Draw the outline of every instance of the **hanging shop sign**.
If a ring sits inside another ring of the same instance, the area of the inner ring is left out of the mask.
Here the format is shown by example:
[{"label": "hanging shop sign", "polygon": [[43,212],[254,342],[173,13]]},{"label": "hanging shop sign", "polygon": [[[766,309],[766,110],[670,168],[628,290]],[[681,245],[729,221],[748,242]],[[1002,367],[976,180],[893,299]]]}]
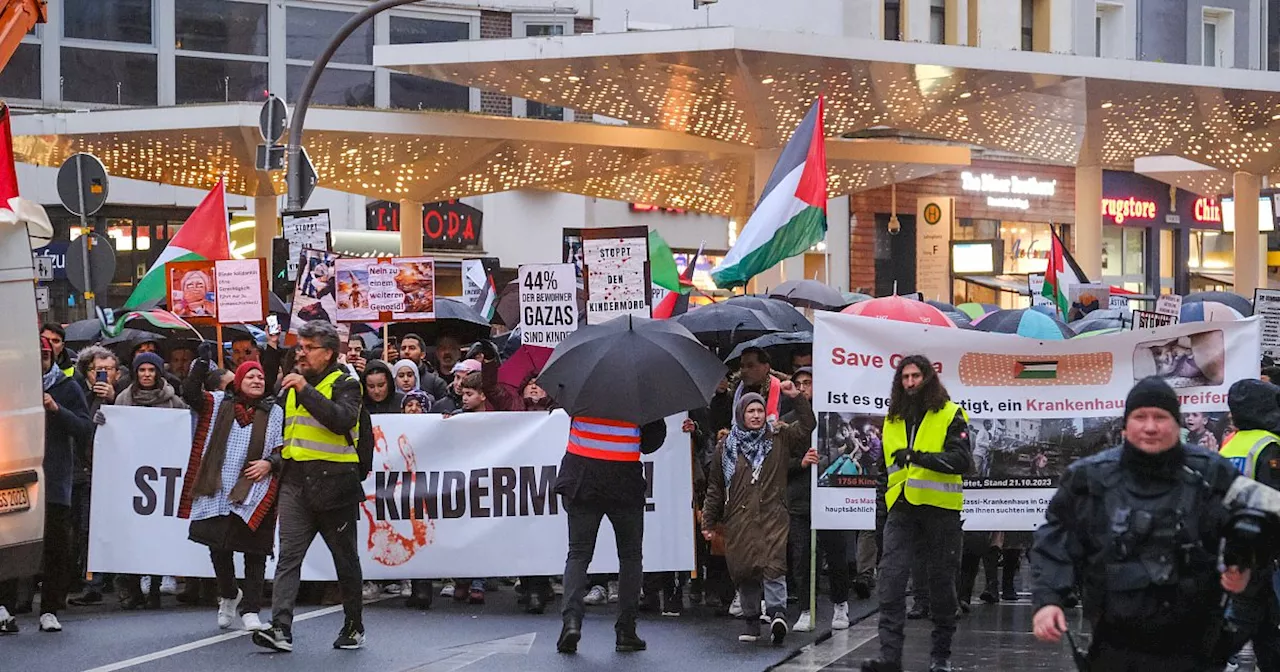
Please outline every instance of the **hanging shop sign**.
[{"label": "hanging shop sign", "polygon": [[[459,201],[444,201],[423,205],[423,225],[424,247],[434,249],[480,249],[482,237],[483,211]],[[376,201],[366,206],[366,229],[372,231],[400,231],[400,208],[398,203],[387,201]]]},{"label": "hanging shop sign", "polygon": [[987,207],[1023,210],[1029,210],[1033,200],[1053,197],[1056,193],[1057,180],[1042,181],[1036,177],[1024,177],[1016,175],[1001,176],[991,173],[976,174],[965,170],[961,175],[961,190],[968,192],[985,194]]},{"label": "hanging shop sign", "polygon": [[1211,197],[1204,197],[1145,176],[1131,172],[1103,170],[1103,194],[1099,204],[1104,224],[1123,226],[1150,226],[1207,229],[1222,229],[1224,212],[1219,201]]}]

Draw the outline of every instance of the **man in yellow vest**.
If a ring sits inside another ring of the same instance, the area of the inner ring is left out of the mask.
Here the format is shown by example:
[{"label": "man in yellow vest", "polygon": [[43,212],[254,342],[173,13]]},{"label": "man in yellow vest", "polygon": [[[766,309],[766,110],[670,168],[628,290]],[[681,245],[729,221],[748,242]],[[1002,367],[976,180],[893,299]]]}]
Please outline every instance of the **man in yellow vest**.
[{"label": "man in yellow vest", "polygon": [[341,589],[345,622],[333,646],[338,649],[361,649],[365,639],[362,618],[362,577],[356,530],[360,502],[364,500],[361,468],[354,440],[358,437],[363,393],[360,383],[337,362],[341,342],[332,323],[311,320],[298,330],[297,368],[282,379],[279,401],[286,411],[282,452],[271,459],[282,476],[278,497],[279,547],[273,593],[272,628],[253,633],[254,644],[277,651],[292,652],[293,611],[299,588],[303,558],[318,532],[330,550]]},{"label": "man in yellow vest", "polygon": [[[1228,394],[1228,405],[1232,420],[1238,431],[1225,444],[1220,452],[1245,476],[1272,488],[1280,488],[1280,404],[1280,387],[1261,380],[1247,379],[1233,383]],[[1232,605],[1227,616],[1239,638],[1232,645],[1233,649],[1252,638],[1258,671],[1266,672],[1280,671],[1280,616],[1273,582],[1274,570],[1265,571],[1260,568],[1253,572],[1252,590],[1232,597]]]},{"label": "man in yellow vest", "polygon": [[888,513],[883,536],[883,551],[879,567],[880,638],[881,658],[862,663],[863,672],[902,672],[907,584],[916,553],[926,553],[927,580],[933,624],[930,672],[951,672],[951,643],[956,627],[957,602],[955,580],[960,564],[961,532],[960,512],[963,506],[962,477],[972,466],[972,453],[966,412],[950,400],[930,361],[920,354],[905,357],[897,367],[882,437],[888,484],[886,499]]}]

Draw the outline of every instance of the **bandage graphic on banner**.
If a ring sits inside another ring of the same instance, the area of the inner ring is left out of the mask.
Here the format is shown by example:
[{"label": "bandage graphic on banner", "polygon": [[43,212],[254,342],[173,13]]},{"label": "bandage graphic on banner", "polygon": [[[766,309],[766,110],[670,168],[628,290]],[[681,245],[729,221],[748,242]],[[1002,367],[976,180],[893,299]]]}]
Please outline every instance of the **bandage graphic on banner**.
[{"label": "bandage graphic on banner", "polygon": [[820,460],[813,473],[812,519],[816,529],[875,529],[876,483],[885,471],[882,434],[896,367],[905,355],[922,354],[929,358],[952,399],[969,411],[974,467],[964,478],[964,525],[971,530],[1033,530],[1043,521],[1044,511],[1065,469],[1074,461],[1120,444],[1125,399],[1134,382],[1148,376],[1161,376],[1181,396],[1185,444],[1217,449],[1227,428],[1227,391],[1232,381],[1259,376],[1260,319],[1193,323],[1062,341],[1043,341],[1011,335],[935,327],[821,312],[815,318],[815,374],[814,403],[819,422],[816,440]]},{"label": "bandage graphic on banner", "polygon": [[[553,490],[568,436],[569,418],[560,411],[552,413],[502,413],[466,414],[451,418],[429,415],[374,415],[375,469],[365,483],[366,502],[361,505],[357,532],[364,576],[369,580],[483,576],[555,575],[563,572],[568,530],[561,502]],[[207,548],[187,540],[189,520],[178,517],[178,503],[185,477],[191,438],[191,412],[137,407],[104,407],[107,422],[97,430],[91,526],[111,533],[91,535],[89,558],[90,571],[189,576],[213,576]],[[685,571],[693,569],[692,479],[689,438],[679,430],[684,417],[668,418],[668,442],[642,464],[649,484],[644,552],[646,571]],[[304,561],[303,580],[333,580],[335,575],[329,553],[318,536]],[[591,572],[617,572],[615,541],[608,525],[602,527]]]}]

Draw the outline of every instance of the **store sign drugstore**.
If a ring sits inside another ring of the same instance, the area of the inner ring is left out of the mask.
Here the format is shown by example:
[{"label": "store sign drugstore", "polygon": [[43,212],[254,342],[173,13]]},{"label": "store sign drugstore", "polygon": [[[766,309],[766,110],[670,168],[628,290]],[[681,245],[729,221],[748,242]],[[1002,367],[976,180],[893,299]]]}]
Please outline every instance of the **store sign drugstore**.
[{"label": "store sign drugstore", "polygon": [[1128,219],[1155,220],[1158,205],[1154,201],[1141,200],[1130,197],[1126,199],[1120,198],[1103,198],[1101,202],[1101,214],[1105,217],[1112,217],[1117,225],[1122,224]]},{"label": "store sign drugstore", "polygon": [[1025,178],[1017,176],[998,177],[991,173],[976,174],[964,170],[961,174],[961,187],[963,191],[987,194],[987,207],[1029,210],[1031,206],[1030,200],[1024,196],[1040,197],[1053,197],[1056,192],[1056,180],[1042,182],[1035,177]]}]

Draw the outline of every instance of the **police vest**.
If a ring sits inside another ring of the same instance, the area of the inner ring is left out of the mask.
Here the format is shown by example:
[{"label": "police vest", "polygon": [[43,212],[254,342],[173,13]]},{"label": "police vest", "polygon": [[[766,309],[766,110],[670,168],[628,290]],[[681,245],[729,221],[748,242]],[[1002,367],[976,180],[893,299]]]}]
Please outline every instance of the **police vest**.
[{"label": "police vest", "polygon": [[[322,461],[358,463],[359,459],[355,446],[348,440],[348,436],[334,433],[313,417],[309,411],[297,402],[295,390],[290,390],[286,401],[282,458],[298,461]],[[327,375],[315,388],[326,399],[332,399],[334,384],[346,374],[340,370]],[[350,436],[359,436],[359,421],[350,432]]]},{"label": "police vest", "polygon": [[596,418],[574,417],[571,423],[570,434],[566,450],[569,453],[593,459],[623,462],[640,462],[641,431],[638,425],[620,421]]},{"label": "police vest", "polygon": [[74,365],[61,369],[62,373],[68,378],[74,378],[75,369]]},{"label": "police vest", "polygon": [[1268,431],[1255,429],[1239,431],[1231,438],[1221,450],[1220,454],[1231,461],[1242,474],[1251,479],[1256,479],[1256,469],[1257,459],[1260,454],[1269,444],[1280,444],[1280,437]]},{"label": "police vest", "polygon": [[928,505],[944,509],[960,511],[963,507],[962,475],[948,474],[924,468],[913,463],[900,467],[894,465],[894,457],[900,451],[909,447],[920,453],[942,453],[949,427],[958,412],[967,421],[967,415],[956,403],[948,401],[941,410],[927,412],[912,437],[908,437],[905,420],[886,418],[883,427],[883,448],[888,474],[887,506],[890,510],[901,495],[912,505]]}]

